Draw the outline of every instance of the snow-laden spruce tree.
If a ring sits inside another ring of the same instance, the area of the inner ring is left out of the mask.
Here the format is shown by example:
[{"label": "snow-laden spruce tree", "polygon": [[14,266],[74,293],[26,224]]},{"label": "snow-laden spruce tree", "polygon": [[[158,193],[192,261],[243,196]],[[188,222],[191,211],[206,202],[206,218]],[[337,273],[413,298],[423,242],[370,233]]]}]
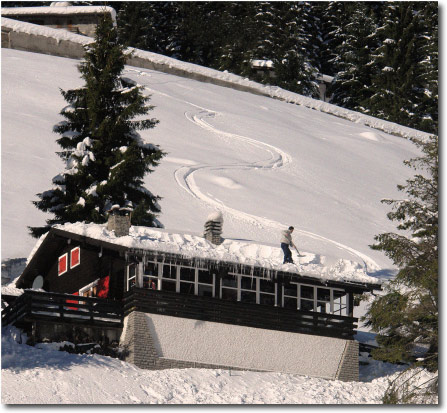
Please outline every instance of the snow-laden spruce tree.
[{"label": "snow-laden spruce tree", "polygon": [[372,66],[376,68],[376,73],[372,76],[371,89],[373,93],[369,102],[370,115],[411,127],[417,128],[420,124],[420,117],[418,113],[418,108],[424,97],[427,82],[423,61],[427,58],[424,54],[427,33],[424,33],[422,8],[424,3],[412,2],[386,2],[383,20],[377,31],[377,35],[381,42],[380,46],[372,53]]},{"label": "snow-laden spruce tree", "polygon": [[419,173],[407,181],[405,185],[399,185],[398,189],[405,192],[404,200],[384,200],[383,202],[393,206],[393,211],[388,214],[389,219],[399,223],[398,228],[402,233],[383,233],[374,238],[379,242],[371,247],[385,252],[400,270],[385,290],[385,294],[377,297],[372,303],[366,315],[367,324],[379,334],[375,337],[380,347],[373,352],[373,357],[390,362],[409,362],[410,370],[404,373],[405,380],[399,377],[392,383],[385,396],[385,401],[389,403],[411,403],[425,398],[429,400],[437,394],[437,376],[426,382],[420,380],[422,368],[436,374],[438,367],[438,177],[438,136],[433,136],[426,141],[413,140],[422,151],[422,156],[405,162],[408,166],[418,169]]},{"label": "snow-laden spruce tree", "polygon": [[368,113],[368,106],[369,100],[372,94],[371,89],[371,78],[374,72],[374,68],[370,65],[371,59],[371,50],[375,50],[378,46],[375,34],[376,28],[367,6],[364,2],[356,2],[351,4],[351,9],[349,15],[349,20],[338,35],[338,43],[335,49],[335,56],[331,62],[335,68],[336,74],[334,81],[329,89],[328,93],[331,97],[331,103],[350,109]]},{"label": "snow-laden spruce tree", "polygon": [[153,107],[147,105],[149,98],[142,95],[142,90],[132,82],[121,77],[127,55],[117,35],[117,31],[109,15],[105,14],[98,25],[94,42],[85,47],[85,56],[78,68],[86,84],[80,88],[61,92],[68,105],[60,113],[66,119],[54,127],[54,131],[62,136],[57,141],[62,149],[58,154],[66,163],[65,170],[53,179],[53,187],[47,191],[38,194],[39,200],[32,202],[42,211],[52,213],[54,217],[46,221],[47,226],[30,228],[31,234],[36,237],[49,230],[50,225],[82,221],[97,223],[105,223],[108,209],[113,205],[128,206],[133,207],[132,223],[136,225],[153,226],[161,226],[155,216],[160,210],[158,203],[159,197],[154,195],[143,186],[143,179],[147,173],[151,173],[164,154],[158,146],[144,142],[137,131],[153,128],[158,121],[154,119],[142,119]]}]

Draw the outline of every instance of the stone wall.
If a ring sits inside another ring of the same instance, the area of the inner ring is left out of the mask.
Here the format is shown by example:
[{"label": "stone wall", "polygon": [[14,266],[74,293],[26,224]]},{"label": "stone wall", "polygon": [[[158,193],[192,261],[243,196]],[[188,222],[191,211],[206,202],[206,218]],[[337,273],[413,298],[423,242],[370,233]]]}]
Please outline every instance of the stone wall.
[{"label": "stone wall", "polygon": [[354,340],[350,340],[346,342],[346,346],[336,376],[337,380],[348,381],[359,381],[359,343]]}]

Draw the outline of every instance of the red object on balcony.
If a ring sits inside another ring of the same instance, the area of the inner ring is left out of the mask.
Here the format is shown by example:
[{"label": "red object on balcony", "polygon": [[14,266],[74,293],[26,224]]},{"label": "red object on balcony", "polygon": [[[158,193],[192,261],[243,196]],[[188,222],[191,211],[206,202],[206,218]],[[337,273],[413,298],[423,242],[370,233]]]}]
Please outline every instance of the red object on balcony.
[{"label": "red object on balcony", "polygon": [[[66,300],[67,303],[79,304],[79,301],[77,300]],[[78,310],[78,307],[68,307],[69,309],[74,310]],[[75,292],[71,294],[74,295],[78,296],[79,294],[79,292]]]},{"label": "red object on balcony", "polygon": [[102,278],[98,281],[97,288],[97,297],[100,298],[107,298],[109,290],[110,276],[107,276]]}]

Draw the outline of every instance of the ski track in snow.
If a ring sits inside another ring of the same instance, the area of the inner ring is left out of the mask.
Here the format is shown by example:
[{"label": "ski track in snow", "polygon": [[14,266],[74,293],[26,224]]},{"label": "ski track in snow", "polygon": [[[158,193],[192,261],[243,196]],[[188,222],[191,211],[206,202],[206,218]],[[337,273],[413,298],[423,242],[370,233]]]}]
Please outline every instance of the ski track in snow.
[{"label": "ski track in snow", "polygon": [[[254,215],[229,207],[219,200],[203,193],[195,182],[194,173],[202,171],[215,171],[233,169],[242,169],[251,170],[256,169],[273,170],[286,166],[294,161],[289,154],[274,146],[249,137],[220,130],[209,124],[205,119],[211,119],[217,116],[217,112],[153,89],[146,85],[138,85],[153,93],[161,95],[193,107],[196,110],[184,112],[186,119],[203,129],[220,138],[226,138],[231,141],[236,141],[251,145],[256,148],[266,151],[269,155],[269,159],[252,162],[236,163],[217,165],[201,164],[192,166],[188,165],[181,166],[174,173],[175,180],[179,186],[193,197],[223,213],[244,221],[261,229],[268,227],[278,230],[286,229],[287,225],[267,218]],[[382,268],[371,258],[357,250],[336,241],[305,230],[295,229],[300,235],[316,240],[330,243],[360,258],[363,263],[366,272],[371,271],[378,271]],[[134,69],[126,69],[125,72],[136,74],[140,76],[151,76],[148,73]]]}]

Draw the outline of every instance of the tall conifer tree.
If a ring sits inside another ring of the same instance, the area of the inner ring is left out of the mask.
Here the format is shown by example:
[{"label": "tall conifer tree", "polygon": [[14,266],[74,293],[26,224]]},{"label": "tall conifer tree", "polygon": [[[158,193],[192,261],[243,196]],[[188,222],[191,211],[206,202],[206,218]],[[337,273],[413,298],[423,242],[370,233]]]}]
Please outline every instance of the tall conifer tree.
[{"label": "tall conifer tree", "polygon": [[420,75],[423,70],[422,63],[423,57],[421,52],[422,40],[421,14],[418,10],[419,6],[414,2],[390,2],[386,7],[383,24],[377,33],[382,43],[373,54],[373,64],[377,69],[377,73],[373,76],[372,85],[373,94],[370,103],[370,115],[411,127],[417,127],[419,122],[416,114],[418,105],[422,101],[424,92],[424,77]]},{"label": "tall conifer tree", "polygon": [[344,27],[342,32],[339,36],[339,43],[335,50],[335,56],[332,62],[337,73],[333,83],[329,89],[329,93],[331,96],[331,103],[350,109],[364,112],[368,112],[369,100],[372,94],[371,89],[371,84],[373,72],[373,68],[370,64],[371,60],[371,51],[376,49],[378,45],[375,34],[377,29],[369,14],[367,6],[362,2],[357,2],[352,5],[351,13],[349,13],[349,21]]},{"label": "tall conifer tree", "polygon": [[158,146],[144,142],[137,131],[153,128],[158,121],[154,119],[131,120],[146,115],[153,108],[147,105],[149,98],[143,96],[141,89],[132,82],[120,77],[127,57],[117,35],[117,31],[112,22],[110,15],[104,14],[97,28],[94,42],[85,47],[85,58],[78,68],[86,84],[81,88],[61,92],[68,105],[60,113],[66,119],[54,127],[54,131],[62,136],[57,141],[62,149],[58,154],[66,163],[65,171],[53,178],[53,188],[37,195],[41,200],[33,202],[40,210],[54,214],[54,218],[48,219],[46,226],[30,228],[32,236],[38,236],[47,231],[51,225],[81,221],[102,223],[106,221],[107,211],[115,204],[122,206],[131,206],[134,210],[132,217],[132,224],[151,226],[161,226],[155,216],[160,210],[158,203],[159,197],[152,195],[143,185],[143,179],[146,174],[152,172],[164,154]]},{"label": "tall conifer tree", "polygon": [[[372,303],[366,316],[367,323],[377,334],[376,339],[380,348],[372,353],[374,357],[391,362],[405,361],[410,363],[410,369],[421,367],[435,373],[438,369],[438,249],[438,163],[438,136],[433,136],[425,141],[413,140],[422,151],[422,155],[405,163],[418,170],[418,174],[397,188],[406,193],[403,200],[384,200],[385,203],[393,206],[393,211],[388,214],[388,218],[399,223],[398,228],[402,233],[385,233],[374,237],[378,243],[372,246],[373,249],[384,251],[386,255],[392,259],[399,271],[395,278],[389,282],[384,294],[377,297]],[[401,385],[403,381],[398,379],[390,387],[386,395],[386,401],[392,403],[404,402],[411,403],[414,396],[437,394],[437,376],[419,387],[417,394],[410,394]],[[418,348],[425,348],[425,353],[417,355]],[[414,370],[414,374],[418,375],[418,370]]]}]

